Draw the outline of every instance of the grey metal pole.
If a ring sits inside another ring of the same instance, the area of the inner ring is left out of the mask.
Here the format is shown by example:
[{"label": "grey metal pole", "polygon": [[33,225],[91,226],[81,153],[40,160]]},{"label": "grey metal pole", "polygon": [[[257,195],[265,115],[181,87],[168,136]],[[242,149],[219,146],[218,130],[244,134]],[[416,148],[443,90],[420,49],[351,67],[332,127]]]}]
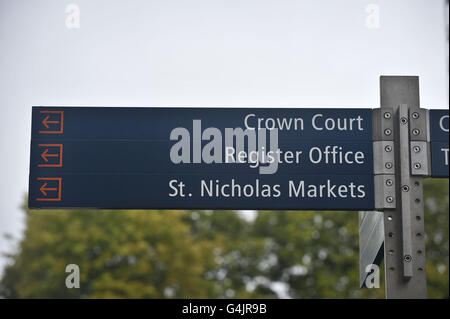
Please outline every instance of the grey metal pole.
[{"label": "grey metal pole", "polygon": [[[381,109],[393,109],[393,124],[395,164],[396,193],[396,209],[384,209],[384,245],[386,298],[427,298],[425,262],[425,248],[423,190],[422,178],[428,174],[427,125],[427,111],[420,109],[419,90],[419,78],[402,76],[381,76],[380,81],[381,101]],[[412,163],[414,169],[422,170],[418,176],[412,176],[413,170],[411,166],[411,144],[417,141],[422,143],[422,149],[415,149],[424,154],[424,159],[419,167],[416,163]]]},{"label": "grey metal pole", "polygon": [[375,195],[375,206],[378,211],[372,212],[360,212],[360,285],[364,288],[367,275],[366,267],[371,264],[380,265],[383,258],[385,262],[385,276],[386,298],[426,298],[427,294],[426,284],[423,193],[422,177],[429,175],[428,112],[420,108],[419,93],[419,77],[403,76],[381,76],[380,81],[380,109],[374,109],[373,116]]}]

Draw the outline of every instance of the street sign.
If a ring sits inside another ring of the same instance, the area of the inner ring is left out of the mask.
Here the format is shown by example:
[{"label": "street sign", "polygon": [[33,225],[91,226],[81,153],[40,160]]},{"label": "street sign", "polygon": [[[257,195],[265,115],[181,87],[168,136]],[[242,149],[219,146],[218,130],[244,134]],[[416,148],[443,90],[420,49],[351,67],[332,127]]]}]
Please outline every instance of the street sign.
[{"label": "street sign", "polygon": [[226,108],[122,108],[100,107],[34,107],[32,113],[32,130],[29,184],[29,208],[183,209],[360,210],[360,282],[362,287],[370,287],[371,272],[376,270],[384,256],[386,298],[425,298],[427,294],[425,265],[423,177],[448,177],[448,139],[449,119],[448,110],[426,110],[420,108],[418,76],[381,76],[380,81],[381,107],[377,109]]},{"label": "street sign", "polygon": [[374,185],[372,119],[372,109],[216,108],[43,107],[34,107],[32,114],[32,130],[29,193],[29,208],[99,208],[144,209],[283,209],[309,210],[374,210]]},{"label": "street sign", "polygon": [[448,166],[449,156],[449,110],[430,110],[430,129],[431,151],[431,177],[449,177],[449,170]]}]

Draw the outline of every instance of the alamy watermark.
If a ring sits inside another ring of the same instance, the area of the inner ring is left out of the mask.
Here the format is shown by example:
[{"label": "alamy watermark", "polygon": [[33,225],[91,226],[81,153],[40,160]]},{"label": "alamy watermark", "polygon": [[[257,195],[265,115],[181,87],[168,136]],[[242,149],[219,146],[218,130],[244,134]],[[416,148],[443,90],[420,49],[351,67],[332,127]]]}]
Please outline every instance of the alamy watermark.
[{"label": "alamy watermark", "polygon": [[65,20],[65,24],[66,28],[71,29],[79,29],[80,27],[80,9],[79,5],[72,3],[70,4],[69,4],[65,7],[65,11],[67,15]]},{"label": "alamy watermark", "polygon": [[374,264],[370,264],[366,266],[365,270],[368,274],[365,280],[365,286],[368,288],[380,288],[380,275],[379,266]]},{"label": "alamy watermark", "polygon": [[65,272],[70,274],[66,277],[65,284],[68,289],[79,288],[80,288],[80,269],[78,265],[76,264],[68,264],[65,269]]},{"label": "alamy watermark", "polygon": [[380,9],[379,5],[373,3],[371,4],[366,5],[365,10],[367,14],[365,22],[366,27],[369,29],[376,29],[380,28]]}]

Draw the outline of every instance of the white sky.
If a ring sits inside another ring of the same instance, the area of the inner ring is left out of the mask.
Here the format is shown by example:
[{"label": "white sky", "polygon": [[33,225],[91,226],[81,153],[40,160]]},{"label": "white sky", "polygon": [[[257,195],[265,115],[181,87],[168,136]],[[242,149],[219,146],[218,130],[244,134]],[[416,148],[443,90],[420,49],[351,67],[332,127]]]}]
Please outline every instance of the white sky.
[{"label": "white sky", "polygon": [[[422,108],[448,108],[448,74],[444,0],[319,0],[145,0],[140,1],[84,0],[0,0],[0,164],[1,181],[0,194],[0,234],[7,232],[19,238],[23,227],[23,214],[21,208],[28,185],[31,112],[32,105],[133,106],[256,106],[339,107],[379,107],[379,75],[420,75]],[[68,29],[65,24],[68,3],[78,4],[80,11],[80,29]],[[379,28],[367,28],[367,4],[379,5]],[[8,242],[0,237],[0,253],[11,248]],[[5,260],[0,259],[0,271]]]}]

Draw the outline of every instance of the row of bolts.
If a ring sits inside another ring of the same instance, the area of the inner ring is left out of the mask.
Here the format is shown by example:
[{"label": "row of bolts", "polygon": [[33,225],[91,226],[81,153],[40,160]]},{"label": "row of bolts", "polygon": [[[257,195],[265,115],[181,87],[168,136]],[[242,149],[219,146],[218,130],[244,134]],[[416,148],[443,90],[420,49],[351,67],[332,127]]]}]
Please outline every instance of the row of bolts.
[{"label": "row of bolts", "polygon": [[[414,119],[418,119],[421,115],[417,112],[413,112],[411,117]],[[404,125],[408,123],[408,120],[405,116],[400,119],[401,124]],[[384,119],[390,119],[392,115],[390,112],[384,112]],[[412,130],[412,134],[416,136],[420,134],[420,130],[416,128]],[[418,153],[422,150],[417,145],[413,147],[413,152]],[[385,148],[385,152],[392,152],[392,146],[388,144]],[[390,179],[386,179],[386,186],[392,186],[394,182]],[[392,203],[394,200],[393,196],[389,196],[385,199],[388,203]],[[386,162],[385,166],[387,169],[391,169],[393,165],[391,162]],[[385,129],[384,134],[388,136],[392,134],[391,129]],[[404,256],[405,261],[410,262],[412,258],[409,254]],[[409,192],[409,186],[405,185],[401,187],[404,192]],[[421,163],[415,163],[414,166],[415,169],[421,169]]]}]

